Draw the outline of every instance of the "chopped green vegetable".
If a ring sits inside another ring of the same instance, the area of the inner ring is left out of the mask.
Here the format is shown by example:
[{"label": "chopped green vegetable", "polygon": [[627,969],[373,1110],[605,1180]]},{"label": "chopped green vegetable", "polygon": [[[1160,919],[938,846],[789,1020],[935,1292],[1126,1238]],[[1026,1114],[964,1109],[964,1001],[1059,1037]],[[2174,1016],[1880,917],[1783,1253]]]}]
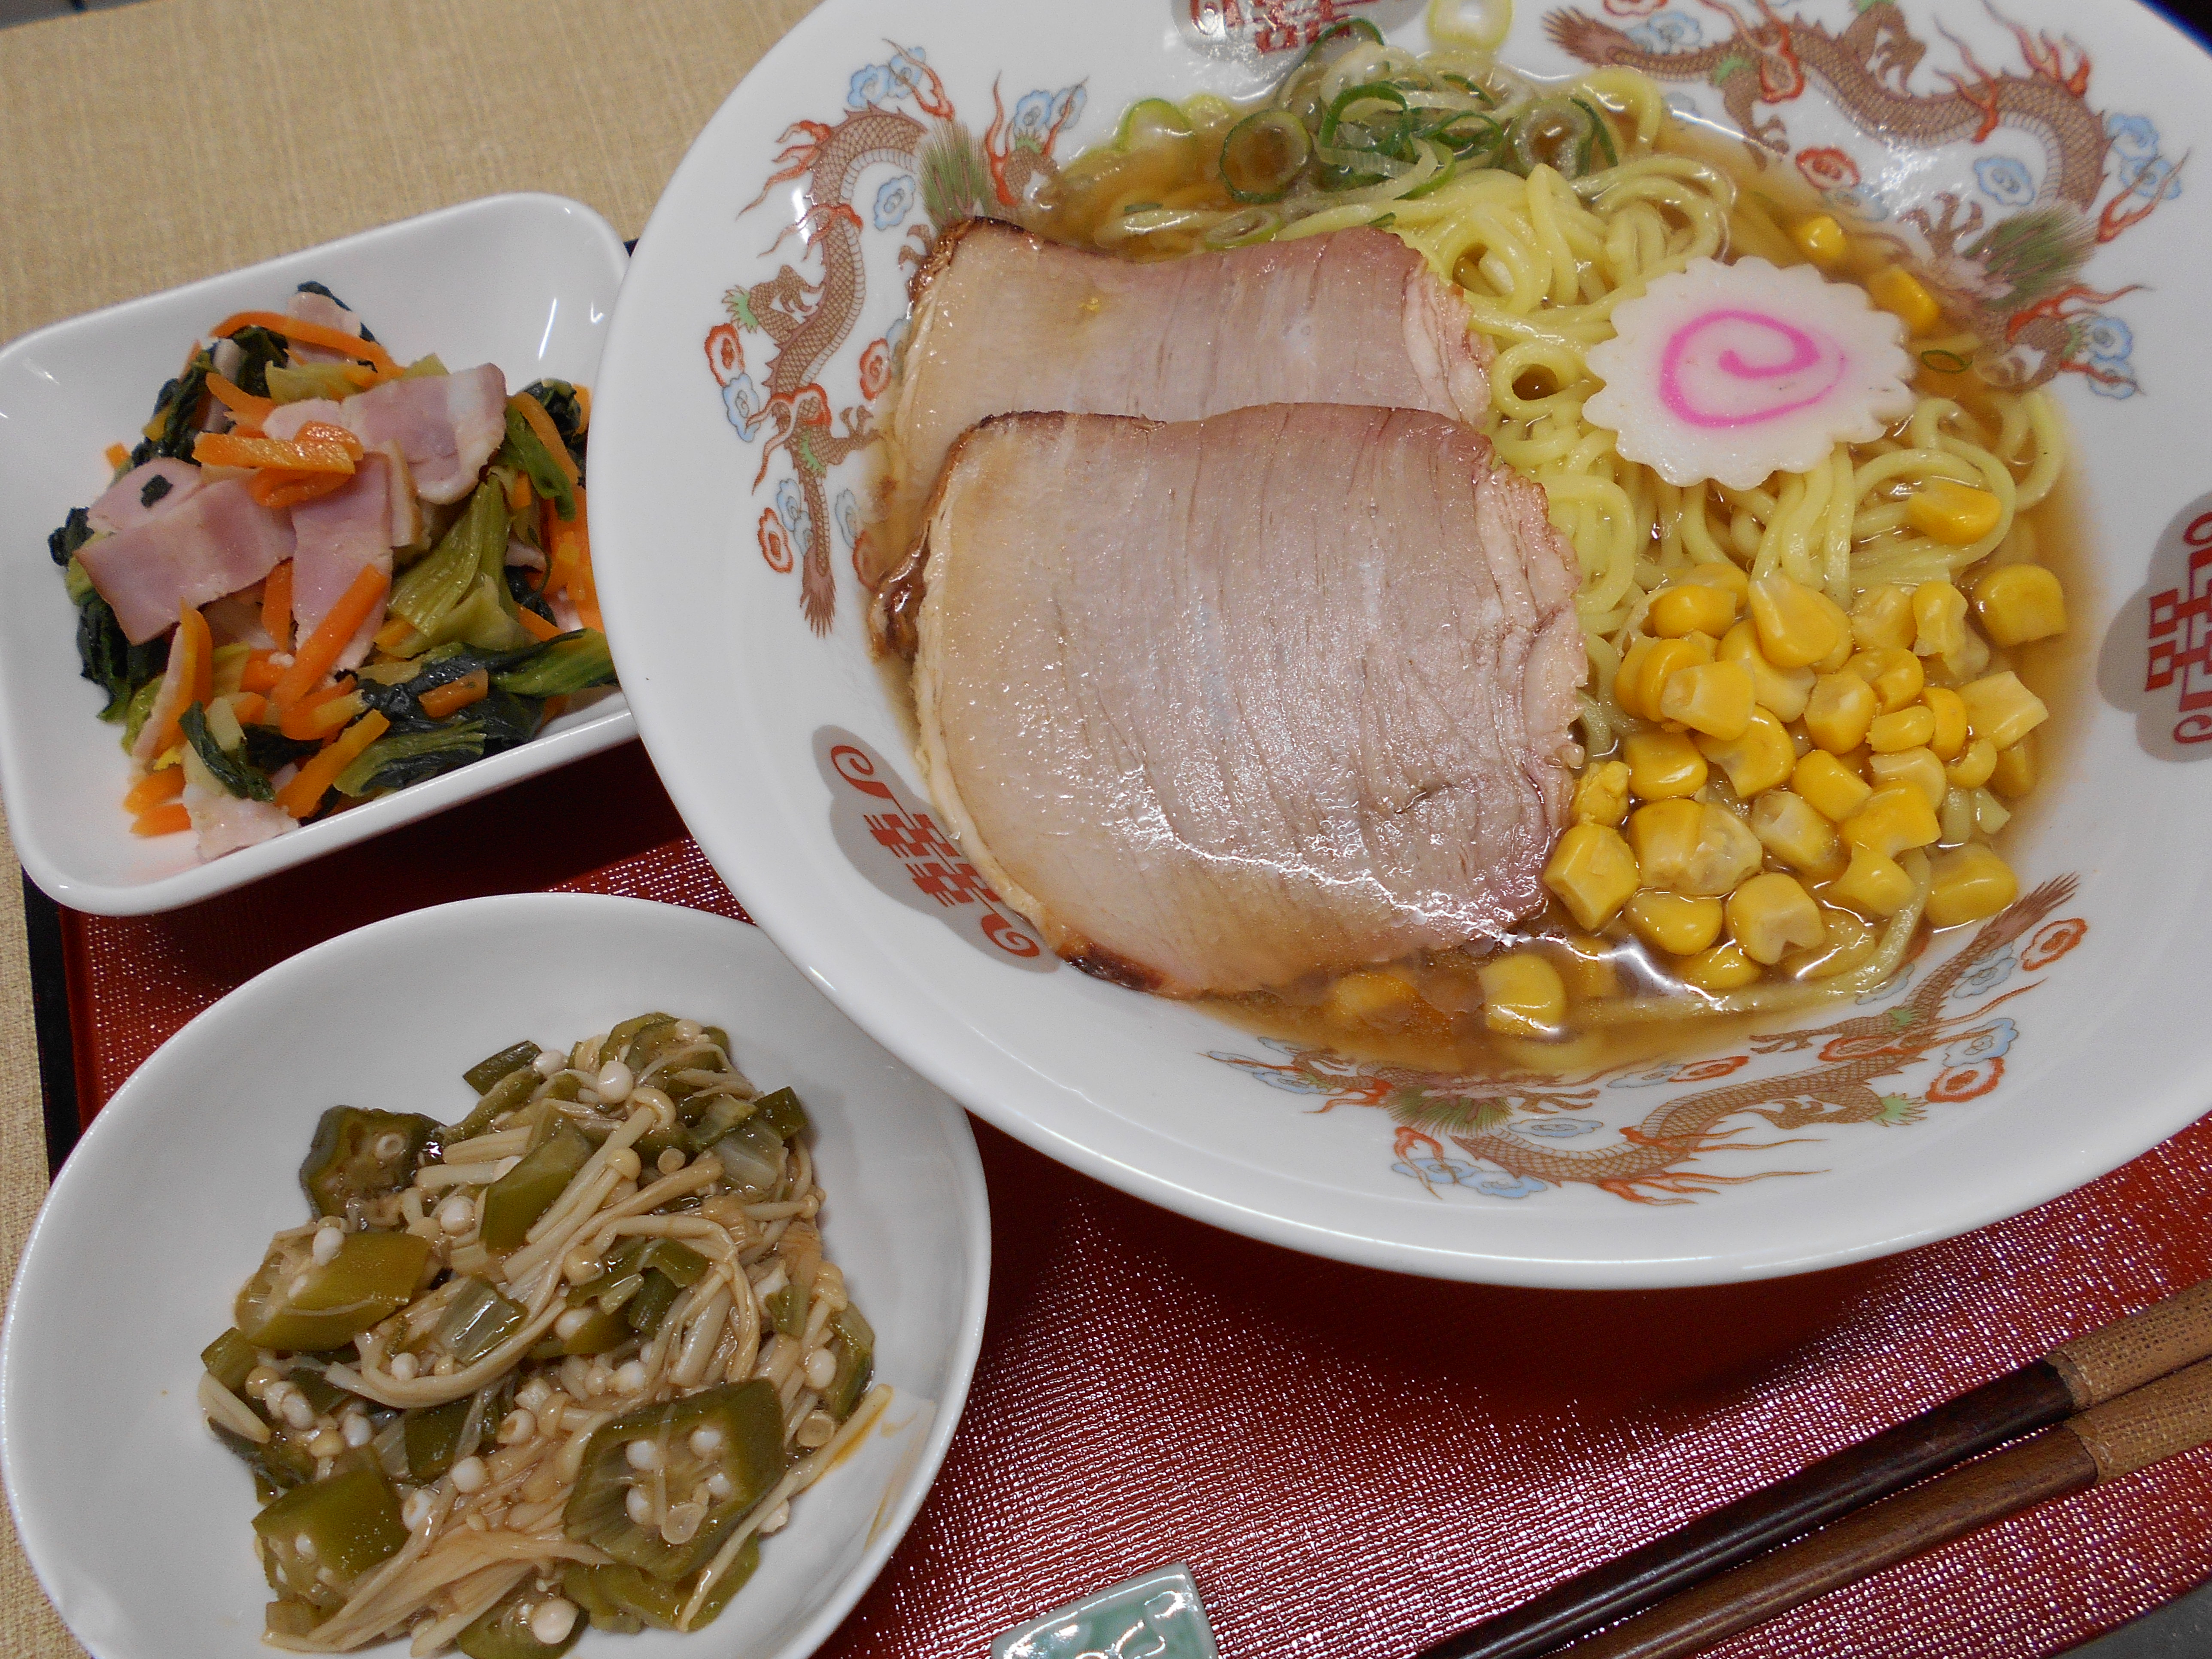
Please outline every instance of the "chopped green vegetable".
[{"label": "chopped green vegetable", "polygon": [[479,1238],[489,1249],[512,1250],[524,1243],[530,1227],[553,1203],[593,1151],[592,1144],[576,1127],[564,1121],[550,1137],[486,1189]]},{"label": "chopped green vegetable", "polygon": [[94,592],[80,605],[77,637],[82,677],[106,690],[110,698],[100,718],[112,721],[125,714],[137,692],[149,685],[157,685],[167,662],[171,636],[164,634],[137,646],[131,644],[108,602]]},{"label": "chopped green vegetable", "polygon": [[[423,1485],[442,1477],[459,1458],[474,1450],[477,1436],[469,1434],[472,1413],[480,1431],[483,1413],[476,1408],[474,1396],[465,1396],[437,1407],[407,1411],[404,1415],[402,1437],[409,1480]],[[469,1435],[470,1444],[463,1446],[464,1435]]]},{"label": "chopped green vegetable", "polygon": [[872,1328],[856,1307],[848,1305],[832,1322],[837,1334],[837,1369],[828,1389],[824,1390],[820,1403],[821,1408],[841,1422],[851,1415],[872,1376],[876,1340]]},{"label": "chopped green vegetable", "polygon": [[179,718],[179,725],[193,750],[210,776],[228,793],[235,798],[271,802],[275,793],[269,776],[246,761],[222,749],[210,728],[205,706],[195,701]]},{"label": "chopped green vegetable", "polygon": [[[120,717],[125,727],[120,745],[127,753],[133,749],[158,696],[163,678],[158,674],[148,679],[131,693]],[[111,712],[103,714],[102,718],[112,719],[116,717]]]},{"label": "chopped green vegetable", "polygon": [[189,461],[199,431],[198,418],[203,401],[207,398],[206,379],[212,368],[212,357],[204,348],[196,352],[184,374],[164,384],[147,426],[147,437],[131,453],[131,465],[135,467],[158,457]]},{"label": "chopped green vegetable", "polygon": [[450,1140],[465,1140],[487,1132],[495,1119],[526,1103],[535,1091],[538,1079],[534,1072],[525,1067],[509,1073],[486,1091],[466,1117],[447,1138]]},{"label": "chopped green vegetable", "polygon": [[313,1479],[317,1464],[313,1455],[285,1439],[273,1437],[266,1442],[253,1442],[220,1425],[210,1423],[220,1443],[248,1465],[257,1478],[257,1484],[263,1483],[273,1492],[280,1492],[303,1486]]},{"label": "chopped green vegetable", "polygon": [[755,1103],[762,1121],[787,1141],[808,1127],[807,1116],[794,1091],[787,1085],[762,1097]]},{"label": "chopped green vegetable", "polygon": [[724,1169],[726,1180],[744,1198],[756,1200],[773,1188],[782,1176],[784,1153],[781,1139],[756,1116],[743,1122],[711,1148]]},{"label": "chopped green vegetable", "polygon": [[[592,1628],[632,1633],[645,1625],[674,1632],[695,1587],[690,1581],[665,1583],[627,1564],[617,1563],[591,1567],[574,1563],[563,1570],[562,1592],[589,1616]],[[714,1583],[687,1629],[697,1631],[713,1621],[757,1568],[760,1554],[757,1534],[748,1538],[721,1576]]]},{"label": "chopped green vegetable", "polygon": [[[720,1386],[666,1403],[645,1405],[597,1428],[586,1445],[579,1478],[565,1507],[564,1528],[569,1539],[594,1545],[615,1559],[667,1583],[685,1577],[713,1558],[728,1529],[783,1475],[785,1468],[781,1407],[775,1386],[763,1378]],[[730,1493],[709,1507],[696,1534],[684,1544],[670,1544],[655,1526],[642,1526],[630,1518],[627,1506],[630,1489],[689,1493],[699,1490],[718,1473],[726,1481]],[[641,1473],[629,1461],[630,1446],[641,1439],[653,1443],[658,1454],[652,1473]],[[694,1431],[708,1428],[720,1431],[711,1450],[703,1456],[694,1446]]]},{"label": "chopped green vegetable", "polygon": [[495,458],[495,462],[511,465],[528,477],[537,495],[553,502],[560,520],[571,522],[577,515],[574,491],[562,468],[520,410],[511,406],[506,411],[507,440]]},{"label": "chopped green vegetable", "polygon": [[234,1394],[240,1392],[248,1376],[258,1362],[256,1350],[234,1328],[228,1328],[201,1352],[204,1367],[222,1387]]},{"label": "chopped green vegetable", "polygon": [[538,380],[524,389],[523,394],[534,398],[545,410],[579,471],[579,483],[582,482],[587,444],[587,424],[584,403],[572,382],[553,379]]},{"label": "chopped green vegetable", "polygon": [[587,1626],[584,1617],[575,1618],[567,1635],[556,1643],[541,1642],[532,1630],[531,1616],[541,1598],[527,1577],[454,1638],[456,1647],[470,1659],[557,1659],[577,1644]]},{"label": "chopped green vegetable", "polygon": [[344,1458],[329,1477],[293,1489],[264,1508],[252,1521],[273,1584],[294,1598],[326,1601],[404,1545],[409,1536],[393,1488],[374,1459],[356,1454]]},{"label": "chopped green vegetable", "polygon": [[481,722],[464,720],[453,725],[386,737],[375,740],[336,778],[334,787],[343,794],[357,799],[392,792],[454,769],[483,757],[486,750],[485,731]]},{"label": "chopped green vegetable", "polygon": [[320,1352],[343,1347],[410,1299],[432,1255],[428,1239],[408,1232],[351,1232],[343,1236],[337,1255],[319,1263],[299,1250],[277,1245],[240,1292],[233,1312],[240,1334],[257,1346],[290,1352]]},{"label": "chopped green vegetable", "polygon": [[79,559],[71,556],[64,569],[64,587],[71,603],[82,606],[95,592],[90,578]]},{"label": "chopped green vegetable", "polygon": [[289,348],[282,337],[258,325],[241,329],[230,338],[242,353],[237,374],[230,378],[242,390],[256,397],[272,396],[268,378],[270,372],[289,364]]},{"label": "chopped green vegetable", "polygon": [[493,674],[493,684],[501,690],[528,696],[544,698],[616,683],[615,671],[605,635],[586,628],[565,634],[519,654],[515,659]]},{"label": "chopped green vegetable", "polygon": [[394,586],[388,604],[389,612],[427,637],[467,595],[478,571],[485,567],[487,552],[502,565],[508,523],[506,507],[496,485],[484,483],[475,489],[464,512],[427,556],[403,574]]},{"label": "chopped green vegetable", "polygon": [[94,537],[88,520],[88,510],[82,506],[70,509],[63,525],[49,533],[48,546],[50,556],[58,566],[67,566],[79,550]]},{"label": "chopped green vegetable", "polygon": [[440,1133],[440,1125],[425,1115],[337,1106],[323,1112],[300,1172],[300,1182],[315,1215],[344,1216],[351,1201],[364,1202],[397,1192],[410,1185],[421,1155]]},{"label": "chopped green vegetable", "polygon": [[471,1364],[491,1351],[526,1322],[526,1310],[480,1279],[472,1277],[463,1279],[436,1327],[435,1340],[460,1366]]},{"label": "chopped green vegetable", "polygon": [[344,373],[344,365],[336,362],[319,362],[291,365],[270,365],[265,370],[266,395],[280,404],[313,399],[342,400],[361,389]]},{"label": "chopped green vegetable", "polygon": [[495,1085],[519,1070],[531,1066],[543,1051],[533,1041],[524,1039],[489,1056],[467,1069],[463,1074],[464,1082],[480,1096],[490,1090]]},{"label": "chopped green vegetable", "polygon": [[316,752],[321,745],[313,740],[294,739],[284,736],[277,727],[266,726],[255,726],[245,727],[245,759],[270,775],[286,765],[295,763]]}]

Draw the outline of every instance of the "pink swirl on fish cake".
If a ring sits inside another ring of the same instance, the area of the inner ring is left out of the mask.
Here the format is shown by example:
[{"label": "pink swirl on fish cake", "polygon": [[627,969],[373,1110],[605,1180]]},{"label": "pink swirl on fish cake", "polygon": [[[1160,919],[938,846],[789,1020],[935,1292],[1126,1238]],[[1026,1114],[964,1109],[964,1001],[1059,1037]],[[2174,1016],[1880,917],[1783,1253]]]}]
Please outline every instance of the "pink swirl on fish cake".
[{"label": "pink swirl on fish cake", "polygon": [[[1658,392],[1668,411],[1688,424],[1709,430],[1732,429],[1777,421],[1820,403],[1842,382],[1850,367],[1849,355],[1828,335],[1804,329],[1770,313],[1736,307],[1719,307],[1704,312],[1678,328],[1667,339],[1659,364]],[[1772,347],[1778,343],[1784,350],[1778,359]]]}]

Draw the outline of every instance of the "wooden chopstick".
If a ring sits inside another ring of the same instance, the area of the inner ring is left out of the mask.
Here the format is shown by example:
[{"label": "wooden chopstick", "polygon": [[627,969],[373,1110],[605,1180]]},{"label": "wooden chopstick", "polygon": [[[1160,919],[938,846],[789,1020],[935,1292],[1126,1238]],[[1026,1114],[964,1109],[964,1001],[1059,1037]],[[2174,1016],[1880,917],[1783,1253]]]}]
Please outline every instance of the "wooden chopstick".
[{"label": "wooden chopstick", "polygon": [[1994,1447],[2053,1425],[2212,1355],[2212,1280],[2207,1280],[2059,1347],[2038,1360],[1844,1449],[1775,1484],[1755,1491],[1616,1559],[1571,1577],[1530,1601],[1441,1639],[1422,1650],[1417,1659],[1528,1659],[1630,1615]]},{"label": "wooden chopstick", "polygon": [[1890,1565],[2041,1503],[2124,1476],[2212,1440],[2212,1359],[2154,1381],[2010,1447],[1845,1516],[1819,1532],[1696,1586],[1567,1650],[1571,1659],[1680,1659]]}]

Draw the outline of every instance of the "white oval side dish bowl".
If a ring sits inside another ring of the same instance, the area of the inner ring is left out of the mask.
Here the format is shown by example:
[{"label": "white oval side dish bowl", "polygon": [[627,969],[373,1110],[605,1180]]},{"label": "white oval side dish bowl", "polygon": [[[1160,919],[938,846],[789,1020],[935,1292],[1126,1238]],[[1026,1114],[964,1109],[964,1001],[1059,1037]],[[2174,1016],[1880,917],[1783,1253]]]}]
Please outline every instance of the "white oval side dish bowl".
[{"label": "white oval side dish bowl", "polygon": [[46,549],[47,533],[107,488],[106,445],[132,441],[191,344],[225,317],[245,309],[282,309],[300,282],[319,281],[340,295],[403,362],[434,352],[452,368],[495,362],[513,391],[549,376],[592,386],[627,253],[611,226],[586,205],[544,193],[483,198],[47,326],[0,349],[0,789],[14,845],[30,878],[60,903],[100,915],[144,915],[199,901],[627,740],[635,728],[618,690],[550,722],[532,742],[214,860],[201,862],[190,834],[137,838],[119,804],[131,776],[116,728],[98,720],[103,694],[79,676],[75,611]]},{"label": "white oval side dish bowl", "polygon": [[[1954,932],[1882,991],[1803,1018],[1779,1048],[1737,1042],[1671,1064],[1614,1066],[1540,1090],[1528,1080],[1408,1072],[1261,1041],[1192,1007],[1128,992],[1052,962],[943,837],[868,647],[854,539],[867,533],[869,402],[890,380],[915,262],[962,204],[1003,214],[1024,180],[1106,137],[1135,97],[1251,94],[1279,76],[1328,18],[1366,17],[1417,50],[1429,43],[1414,0],[1252,6],[1170,0],[1033,12],[968,0],[828,0],[764,59],[704,129],[652,218],[618,305],[601,377],[591,507],[605,614],[642,736],[686,823],[752,915],[856,1022],[975,1110],[1051,1156],[1157,1203],[1279,1244],[1404,1272],[1565,1288],[1687,1285],[1802,1272],[1895,1251],[2002,1218],[2081,1184],[2176,1132],[2212,1100],[2198,988],[2212,971],[2212,900],[2200,826],[2212,801],[2212,489],[2195,464],[2212,413],[2212,282],[2183,155],[2212,153],[2212,58],[2147,6],[1923,0],[1865,7],[1716,7],[1686,0],[1523,0],[1499,58],[1540,73],[1569,73],[1607,53],[1647,68],[1680,112],[1759,138],[1765,167],[1894,230],[1946,291],[1969,295],[1986,349],[2051,388],[2075,439],[2075,500],[2090,542],[2069,565],[2077,693],[2056,711],[2053,772],[2008,842],[2025,896],[2001,927]],[[2034,270],[2004,265],[2038,210],[2073,217]]]},{"label": "white oval side dish bowl", "polygon": [[206,1427],[196,1402],[200,1349],[230,1322],[232,1299],[276,1231],[306,1217],[296,1173],[320,1112],[339,1103],[458,1120],[473,1102],[460,1072],[519,1037],[568,1042],[655,1006],[723,1025],[757,1086],[793,1085],[810,1114],[824,1190],[823,1239],[878,1334],[875,1376],[895,1391],[882,1423],[801,1499],[710,1635],[586,1636],[578,1651],[656,1659],[737,1651],[751,1659],[804,1659],[845,1616],[900,1540],[934,1477],[960,1414],[981,1341],[988,1279],[988,1204],[973,1138],[960,1109],[862,1036],[744,923],[681,908],[584,894],[480,898],[387,920],[306,951],[234,991],[173,1036],[114,1096],[67,1161],[27,1244],[0,1349],[0,1464],[27,1554],[65,1621],[98,1659],[246,1659],[258,1654],[266,1589],[252,1547],[251,1478]]}]

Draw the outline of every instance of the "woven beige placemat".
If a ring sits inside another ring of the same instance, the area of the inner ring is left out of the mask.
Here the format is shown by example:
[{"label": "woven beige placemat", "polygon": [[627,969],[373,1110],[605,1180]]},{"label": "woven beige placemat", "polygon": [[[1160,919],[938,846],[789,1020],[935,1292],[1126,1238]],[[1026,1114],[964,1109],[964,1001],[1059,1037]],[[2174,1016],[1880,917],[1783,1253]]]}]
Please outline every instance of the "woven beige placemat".
[{"label": "woven beige placemat", "polygon": [[[146,3],[0,31],[0,342],[59,319],[436,208],[506,190],[545,190],[581,199],[635,238],[688,142],[743,73],[817,0],[323,0],[311,6],[260,0],[146,0]],[[46,1162],[21,906],[14,854],[0,831],[0,1274],[10,1275],[45,1188]],[[31,1577],[6,1516],[0,1521],[0,1656],[80,1654]]]}]

